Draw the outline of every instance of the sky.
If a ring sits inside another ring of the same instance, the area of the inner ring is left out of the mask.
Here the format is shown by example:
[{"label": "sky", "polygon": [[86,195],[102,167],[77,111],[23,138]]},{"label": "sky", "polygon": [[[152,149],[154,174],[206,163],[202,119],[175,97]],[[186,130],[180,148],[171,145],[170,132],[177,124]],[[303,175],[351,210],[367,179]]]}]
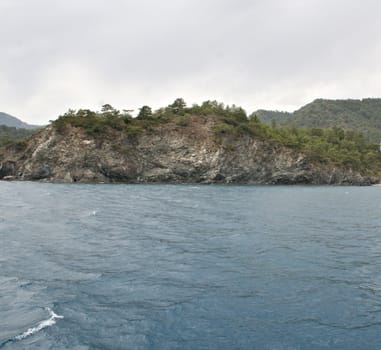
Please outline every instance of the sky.
[{"label": "sky", "polygon": [[107,102],[118,109],[132,109],[136,111],[144,104],[156,109],[169,104],[181,96],[189,105],[207,100],[214,100],[242,106],[250,113],[258,109],[271,109],[292,111],[317,98],[352,98],[381,97],[381,0],[124,0],[0,0],[0,111],[16,116],[29,123],[42,124],[55,119],[69,109],[88,108],[98,110]]}]

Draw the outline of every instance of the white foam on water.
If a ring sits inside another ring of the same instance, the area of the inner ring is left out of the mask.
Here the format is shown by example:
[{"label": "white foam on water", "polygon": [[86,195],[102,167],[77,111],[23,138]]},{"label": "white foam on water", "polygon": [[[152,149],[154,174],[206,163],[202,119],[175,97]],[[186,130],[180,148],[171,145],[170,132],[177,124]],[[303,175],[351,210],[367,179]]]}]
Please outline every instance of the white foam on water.
[{"label": "white foam on water", "polygon": [[23,333],[19,335],[14,337],[15,340],[21,340],[38,332],[47,327],[49,327],[55,324],[56,324],[56,319],[63,319],[64,317],[65,316],[58,315],[52,310],[49,308],[47,308],[48,313],[49,311],[50,318],[42,321],[34,327],[29,328],[28,330]]}]

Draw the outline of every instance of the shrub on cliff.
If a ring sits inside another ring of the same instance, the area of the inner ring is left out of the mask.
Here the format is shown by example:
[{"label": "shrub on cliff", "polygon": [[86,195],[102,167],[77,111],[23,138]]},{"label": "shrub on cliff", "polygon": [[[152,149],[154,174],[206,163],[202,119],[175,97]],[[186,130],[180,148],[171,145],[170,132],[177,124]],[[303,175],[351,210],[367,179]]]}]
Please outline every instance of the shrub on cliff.
[{"label": "shrub on cliff", "polygon": [[141,107],[139,111],[139,114],[137,115],[137,119],[145,120],[148,119],[152,119],[153,115],[151,107],[144,105],[146,106]]},{"label": "shrub on cliff", "polygon": [[109,105],[104,105],[99,113],[86,109],[81,109],[77,111],[71,109],[63,115],[53,122],[53,124],[58,132],[64,132],[67,125],[83,128],[86,133],[93,136],[100,135],[110,129],[121,131],[127,130],[132,119],[132,117],[127,111],[122,113]]}]

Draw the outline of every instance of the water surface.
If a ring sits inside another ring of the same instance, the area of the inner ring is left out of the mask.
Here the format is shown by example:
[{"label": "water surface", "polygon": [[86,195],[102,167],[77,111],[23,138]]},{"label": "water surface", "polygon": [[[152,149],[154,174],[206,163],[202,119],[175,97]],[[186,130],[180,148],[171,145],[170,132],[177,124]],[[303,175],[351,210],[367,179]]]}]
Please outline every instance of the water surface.
[{"label": "water surface", "polygon": [[72,185],[0,182],[0,349],[288,349],[380,349],[381,336],[381,187],[298,187],[157,185]]}]

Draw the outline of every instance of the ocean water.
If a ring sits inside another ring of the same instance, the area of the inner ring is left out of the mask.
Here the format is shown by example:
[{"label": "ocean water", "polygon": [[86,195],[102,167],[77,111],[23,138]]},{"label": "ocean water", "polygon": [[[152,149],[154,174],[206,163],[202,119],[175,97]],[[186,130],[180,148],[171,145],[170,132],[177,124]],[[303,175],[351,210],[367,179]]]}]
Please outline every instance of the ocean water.
[{"label": "ocean water", "polygon": [[159,185],[79,185],[0,182],[0,349],[11,349],[283,349],[381,349],[381,187],[302,187]]}]

